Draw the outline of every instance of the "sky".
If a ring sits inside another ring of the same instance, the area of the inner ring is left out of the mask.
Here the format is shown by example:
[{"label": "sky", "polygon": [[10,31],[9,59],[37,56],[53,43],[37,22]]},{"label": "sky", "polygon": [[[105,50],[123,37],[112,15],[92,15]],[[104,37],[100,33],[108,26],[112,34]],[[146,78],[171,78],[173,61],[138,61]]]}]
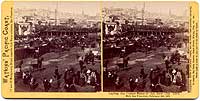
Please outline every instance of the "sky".
[{"label": "sky", "polygon": [[[61,1],[55,2],[43,2],[39,1],[41,2],[15,2],[15,7],[18,8],[37,8],[46,9],[55,10],[57,3],[58,5],[58,11],[65,12],[81,14],[82,12],[82,11],[86,14],[91,15],[95,15],[98,13],[100,13],[101,7],[105,7],[110,8],[108,7],[121,8],[136,8],[139,10],[143,9],[144,3],[143,1],[126,1],[128,2],[123,1],[119,1],[105,2],[105,1],[100,3],[100,2],[97,1],[95,2],[84,1],[86,2],[74,1],[77,3],[71,2],[65,2]],[[169,10],[170,10],[172,14],[180,15],[182,16],[188,8],[189,6],[189,2],[183,2],[173,1],[175,2],[166,1],[162,2],[156,1],[152,2],[145,2],[145,11],[151,12],[154,13],[158,13],[169,14]]]},{"label": "sky", "polygon": [[118,2],[120,1],[116,2],[105,2],[104,1],[103,6],[109,8],[109,7],[118,8],[136,8],[141,11],[145,4],[145,11],[152,12],[152,13],[156,13],[169,14],[169,12],[170,10],[172,14],[180,15],[182,16],[189,7],[189,2],[183,2],[173,1],[175,2],[165,1],[160,2],[158,1],[151,1],[147,2],[149,1],[143,2],[144,1],[137,2],[139,1],[135,2],[131,1],[123,2]]},{"label": "sky", "polygon": [[52,2],[47,1],[49,2],[44,2],[38,1],[40,2],[15,2],[14,5],[15,8],[25,8],[29,9],[30,8],[45,9],[54,10],[56,9],[56,5],[59,5],[57,6],[58,8],[58,12],[67,12],[77,14],[81,14],[83,11],[85,15],[86,14],[93,16],[97,14],[98,13],[100,13],[100,6],[99,2],[83,2],[75,1],[75,3],[73,2],[62,2],[60,1],[56,2],[50,1]]}]

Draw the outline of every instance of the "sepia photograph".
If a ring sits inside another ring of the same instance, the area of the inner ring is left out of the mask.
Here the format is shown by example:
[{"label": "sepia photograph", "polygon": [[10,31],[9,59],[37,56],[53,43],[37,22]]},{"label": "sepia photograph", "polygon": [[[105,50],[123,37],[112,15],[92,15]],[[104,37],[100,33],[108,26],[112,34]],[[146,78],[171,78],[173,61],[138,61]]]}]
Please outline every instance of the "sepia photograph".
[{"label": "sepia photograph", "polygon": [[95,0],[52,0],[13,1],[7,0],[1,1],[1,55],[1,75],[2,81],[1,86],[1,94],[4,99],[10,98],[14,99],[18,98],[33,99],[109,99],[139,99],[193,99],[197,99],[199,95],[198,91],[199,87],[199,64],[198,66],[199,56],[198,50],[199,42],[199,2],[195,1],[164,1],[144,0],[140,1],[134,0],[105,0],[101,1]]},{"label": "sepia photograph", "polygon": [[62,1],[42,1],[26,2],[21,1],[19,2],[14,2],[14,70],[14,82],[15,92],[96,92],[101,91],[101,33],[100,6],[99,2],[76,2],[70,1],[66,2]]},{"label": "sepia photograph", "polygon": [[162,2],[158,1],[147,1],[141,2],[137,1],[114,1],[110,2],[106,0],[103,4],[102,12],[103,26],[102,24],[103,36],[103,91],[106,92],[186,92],[190,92],[189,85],[189,44],[189,2],[175,2],[166,1]]}]

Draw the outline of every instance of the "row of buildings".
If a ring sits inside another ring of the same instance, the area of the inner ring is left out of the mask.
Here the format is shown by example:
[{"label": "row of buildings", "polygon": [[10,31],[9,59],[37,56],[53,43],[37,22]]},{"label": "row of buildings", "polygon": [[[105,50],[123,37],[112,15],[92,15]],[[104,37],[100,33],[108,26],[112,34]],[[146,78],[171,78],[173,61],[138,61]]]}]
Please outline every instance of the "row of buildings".
[{"label": "row of buildings", "polygon": [[139,10],[135,8],[134,9],[114,8],[110,7],[112,8],[104,8],[102,13],[104,22],[119,22],[121,24],[138,25],[145,25],[156,26],[160,27],[165,26],[175,28],[180,27],[188,29],[189,19],[187,14],[184,16],[178,16],[171,13],[171,11],[169,11],[169,14],[161,14],[148,12],[143,10]]},{"label": "row of buildings", "polygon": [[82,11],[82,14],[73,14],[65,12],[58,12],[57,10],[53,11],[44,9],[15,9],[15,30],[16,28],[15,34],[19,35],[23,35],[34,34],[35,30],[36,30],[36,26],[63,26],[71,28],[91,28],[95,27],[100,28],[100,15],[97,14],[96,16],[90,16],[86,14]]},{"label": "row of buildings", "polygon": [[90,16],[84,13],[84,11],[83,10],[81,14],[75,14],[64,12],[59,12],[56,10],[54,11],[46,9],[15,9],[15,29],[16,29],[15,33],[18,35],[25,35],[32,34],[35,32],[36,28],[37,25],[46,26],[65,26],[69,28],[91,28],[95,27],[97,28],[101,28],[101,18],[99,17],[103,17],[103,22],[108,23],[114,26],[115,26],[116,22],[118,22],[120,26],[124,24],[131,25],[148,25],[152,26],[161,27],[165,26],[173,28],[183,28],[188,29],[189,25],[189,20],[187,16],[178,16],[171,14],[171,12],[167,15],[151,13],[143,10],[132,9],[114,8],[103,8],[102,13],[102,15],[98,14],[95,15],[97,16]]}]

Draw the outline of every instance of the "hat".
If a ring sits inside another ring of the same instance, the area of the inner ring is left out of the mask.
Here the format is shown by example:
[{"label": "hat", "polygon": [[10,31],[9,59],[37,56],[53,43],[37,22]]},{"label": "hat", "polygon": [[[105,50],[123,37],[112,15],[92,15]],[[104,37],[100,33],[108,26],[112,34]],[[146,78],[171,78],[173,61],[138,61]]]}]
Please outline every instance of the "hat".
[{"label": "hat", "polygon": [[151,86],[154,86],[154,84],[151,84]]},{"label": "hat", "polygon": [[67,87],[69,87],[69,84],[64,85]]},{"label": "hat", "polygon": [[49,82],[52,83],[53,81],[53,79],[50,79]]},{"label": "hat", "polygon": [[86,73],[88,74],[91,73],[91,70],[88,69]]},{"label": "hat", "polygon": [[129,81],[132,81],[134,79],[130,78]]},{"label": "hat", "polygon": [[175,74],[176,72],[175,68],[174,70],[173,68],[172,73]]},{"label": "hat", "polygon": [[138,79],[135,79],[135,82],[138,82]]}]

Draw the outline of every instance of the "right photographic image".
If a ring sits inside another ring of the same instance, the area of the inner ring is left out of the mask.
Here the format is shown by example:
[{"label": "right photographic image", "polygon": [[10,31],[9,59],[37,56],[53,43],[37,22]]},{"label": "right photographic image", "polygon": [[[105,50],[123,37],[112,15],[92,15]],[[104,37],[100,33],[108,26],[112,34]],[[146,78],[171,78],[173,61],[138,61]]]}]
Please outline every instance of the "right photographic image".
[{"label": "right photographic image", "polygon": [[103,91],[106,92],[186,92],[184,91],[190,92],[189,81],[189,14],[189,2],[184,1],[184,2],[167,1],[163,2],[155,1],[146,1],[142,2],[138,1],[133,2],[129,1],[118,1],[114,2],[104,1],[102,7],[102,14],[103,56]]}]

